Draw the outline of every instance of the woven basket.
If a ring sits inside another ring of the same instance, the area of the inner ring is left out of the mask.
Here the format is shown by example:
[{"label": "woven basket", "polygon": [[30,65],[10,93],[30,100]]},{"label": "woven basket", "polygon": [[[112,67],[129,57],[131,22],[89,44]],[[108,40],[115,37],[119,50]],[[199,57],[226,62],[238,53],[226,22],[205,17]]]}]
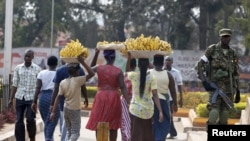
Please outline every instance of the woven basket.
[{"label": "woven basket", "polygon": [[122,43],[117,44],[111,43],[110,44],[106,44],[97,46],[97,49],[102,50],[120,50],[124,48],[126,46]]},{"label": "woven basket", "polygon": [[133,50],[128,51],[131,53],[131,57],[134,58],[153,58],[155,54],[159,53],[157,52],[159,51],[145,51]]},{"label": "woven basket", "polygon": [[169,56],[173,54],[173,52],[159,51],[161,50],[157,51],[157,53],[156,54],[165,56]]},{"label": "woven basket", "polygon": [[75,57],[66,57],[68,58],[65,57],[61,57],[62,60],[66,63],[79,63],[78,59]]}]

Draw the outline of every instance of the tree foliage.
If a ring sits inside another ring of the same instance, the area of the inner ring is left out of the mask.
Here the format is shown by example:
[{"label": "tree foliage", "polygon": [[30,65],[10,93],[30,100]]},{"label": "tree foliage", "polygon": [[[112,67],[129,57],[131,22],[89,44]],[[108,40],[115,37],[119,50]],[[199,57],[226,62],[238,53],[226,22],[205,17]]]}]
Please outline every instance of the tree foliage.
[{"label": "tree foliage", "polygon": [[[106,2],[98,0],[81,0],[77,1],[69,0],[54,0],[53,37],[53,45],[58,31],[66,31],[71,33],[71,38],[78,38],[86,47],[94,48],[97,42],[102,40],[113,41],[124,41],[129,37],[136,37],[143,33],[146,36],[158,36],[162,39],[169,41],[174,49],[205,49],[208,45],[217,41],[219,29],[223,27],[229,27],[238,33],[244,35],[244,44],[250,45],[249,25],[248,17],[249,3],[247,0],[197,0],[190,1],[182,0],[124,0],[107,0]],[[41,46],[50,47],[52,17],[52,0],[16,0],[14,3],[13,40],[13,47],[32,46]],[[4,11],[5,5],[3,1],[0,4],[0,27],[4,28]],[[98,24],[103,21],[103,25]],[[199,13],[197,16],[197,10]]]}]

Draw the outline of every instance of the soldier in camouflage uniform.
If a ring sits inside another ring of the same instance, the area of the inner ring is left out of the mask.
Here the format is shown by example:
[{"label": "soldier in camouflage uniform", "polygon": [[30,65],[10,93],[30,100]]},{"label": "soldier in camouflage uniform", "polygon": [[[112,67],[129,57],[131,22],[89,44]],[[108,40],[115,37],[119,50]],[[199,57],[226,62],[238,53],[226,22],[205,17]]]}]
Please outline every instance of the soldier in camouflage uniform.
[{"label": "soldier in camouflage uniform", "polygon": [[[232,30],[223,28],[219,32],[220,37],[220,41],[216,44],[210,45],[205,51],[204,55],[200,59],[197,64],[196,68],[198,72],[198,78],[201,80],[204,87],[209,93],[209,101],[207,106],[209,113],[208,124],[219,124],[223,125],[227,124],[228,119],[229,115],[229,108],[226,103],[221,96],[216,97],[216,102],[212,103],[212,98],[215,93],[216,88],[210,84],[215,83],[219,89],[224,93],[225,93],[232,102],[235,96],[235,103],[238,103],[240,100],[239,83],[238,60],[237,54],[234,50],[229,47],[229,43],[231,39]],[[236,96],[233,95],[236,93]]]}]

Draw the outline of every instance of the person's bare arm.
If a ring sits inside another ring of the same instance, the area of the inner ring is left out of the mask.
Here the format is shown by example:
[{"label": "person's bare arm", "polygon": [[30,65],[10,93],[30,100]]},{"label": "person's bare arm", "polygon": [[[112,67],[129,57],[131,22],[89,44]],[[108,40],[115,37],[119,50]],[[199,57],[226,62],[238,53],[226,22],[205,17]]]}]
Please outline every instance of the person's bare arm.
[{"label": "person's bare arm", "polygon": [[60,101],[62,97],[62,95],[57,95],[55,101],[54,106],[53,104],[50,116],[50,120],[53,121],[55,117],[55,113],[58,107]]},{"label": "person's bare arm", "polygon": [[94,67],[96,65],[98,57],[100,50],[96,48],[95,50],[95,54],[91,63],[90,67]]},{"label": "person's bare arm", "polygon": [[85,108],[87,108],[89,103],[88,102],[87,90],[86,85],[82,85],[81,88],[81,93],[83,98],[84,96],[84,102]]},{"label": "person's bare arm", "polygon": [[181,108],[183,105],[183,89],[182,85],[178,85],[179,97],[180,95],[178,103]]},{"label": "person's bare arm", "polygon": [[13,100],[17,90],[17,87],[13,86],[12,87],[11,95],[9,99],[8,106],[9,108],[13,107]]},{"label": "person's bare arm", "polygon": [[81,64],[82,65],[84,66],[87,71],[88,74],[86,76],[86,81],[90,79],[90,78],[94,76],[95,73],[94,72],[86,63],[84,60],[84,58],[80,56],[78,56],[78,60]]},{"label": "person's bare arm", "polygon": [[162,110],[159,98],[157,93],[157,89],[153,89],[155,90],[152,90],[153,98],[157,108],[159,112],[159,122],[162,122],[164,119]]},{"label": "person's bare arm", "polygon": [[176,112],[178,111],[177,100],[177,95],[175,85],[175,81],[173,77],[170,72],[168,72],[169,80],[169,89],[171,96],[172,97],[174,106],[173,105],[174,110],[173,108],[174,112]]},{"label": "person's bare arm", "polygon": [[[86,81],[90,79],[90,78],[94,76],[95,73],[94,72],[85,62],[83,57],[79,56],[78,57],[78,61],[84,66],[88,73],[86,76]],[[86,85],[84,85],[81,87],[82,95],[83,96],[85,100],[84,103],[85,107],[88,107],[88,101],[87,92]]]},{"label": "person's bare arm", "polygon": [[59,84],[55,83],[54,86],[54,88],[51,101],[50,107],[50,111],[52,111],[53,106],[56,98],[58,94],[59,88]]},{"label": "person's bare arm", "polygon": [[130,103],[130,100],[128,94],[126,86],[124,82],[124,76],[122,70],[119,75],[119,81],[121,92],[125,99],[129,106]]},{"label": "person's bare arm", "polygon": [[126,65],[126,72],[129,72],[130,71],[130,67],[131,57],[131,53],[129,51],[128,53]]},{"label": "person's bare arm", "polygon": [[42,83],[41,79],[37,79],[36,86],[36,90],[34,96],[33,102],[31,106],[31,107],[34,113],[35,112],[36,114],[37,110],[37,104],[38,96],[40,93],[42,85]]}]

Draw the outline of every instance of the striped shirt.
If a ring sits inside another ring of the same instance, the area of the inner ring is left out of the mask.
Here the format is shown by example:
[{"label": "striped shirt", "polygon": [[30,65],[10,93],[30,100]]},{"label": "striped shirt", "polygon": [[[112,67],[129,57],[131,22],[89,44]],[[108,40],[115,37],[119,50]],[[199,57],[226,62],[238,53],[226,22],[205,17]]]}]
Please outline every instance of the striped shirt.
[{"label": "striped shirt", "polygon": [[33,63],[32,63],[30,67],[26,67],[24,63],[17,65],[14,70],[13,78],[13,82],[12,86],[17,87],[17,92],[16,90],[15,98],[20,100],[25,99],[26,101],[33,100],[36,88],[36,84],[37,78],[36,78],[38,74],[41,70],[41,68],[37,65]]}]

